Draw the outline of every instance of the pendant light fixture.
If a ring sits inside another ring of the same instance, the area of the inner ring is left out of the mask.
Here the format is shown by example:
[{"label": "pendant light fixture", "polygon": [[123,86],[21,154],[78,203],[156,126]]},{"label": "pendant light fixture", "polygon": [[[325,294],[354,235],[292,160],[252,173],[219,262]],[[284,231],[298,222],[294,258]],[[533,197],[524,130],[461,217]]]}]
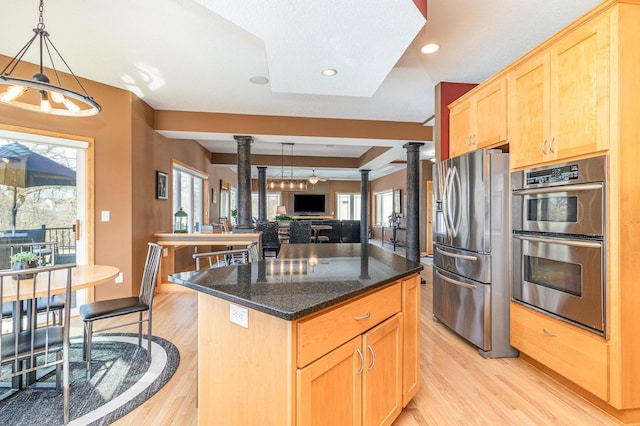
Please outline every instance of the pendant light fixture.
[{"label": "pendant light fixture", "polygon": [[[293,178],[293,143],[281,143],[282,147],[281,148],[282,153],[281,156],[281,179],[271,179],[267,186],[269,190],[292,191],[307,191],[307,180],[297,180]],[[290,177],[285,177],[284,164],[284,148],[286,145],[291,147],[291,153],[290,158],[291,164]]]},{"label": "pendant light fixture", "polygon": [[[56,115],[75,117],[84,117],[96,115],[101,111],[101,106],[90,97],[78,79],[51,40],[43,22],[44,0],[40,0],[39,9],[39,20],[37,26],[33,29],[34,35],[7,65],[0,74],[0,102],[15,107],[32,111]],[[39,47],[39,71],[30,79],[16,77],[12,75],[23,58],[34,43]],[[73,78],[79,89],[73,90],[62,87],[57,69],[53,57],[54,53]],[[46,55],[49,59],[51,68],[55,77],[55,84],[52,84],[49,78],[45,73],[43,60]]]}]

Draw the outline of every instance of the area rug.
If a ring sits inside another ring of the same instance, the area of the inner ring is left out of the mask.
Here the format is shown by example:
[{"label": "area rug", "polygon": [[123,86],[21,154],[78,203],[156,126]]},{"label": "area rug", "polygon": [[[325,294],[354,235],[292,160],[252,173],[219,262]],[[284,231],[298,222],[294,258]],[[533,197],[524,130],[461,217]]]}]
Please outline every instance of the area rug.
[{"label": "area rug", "polygon": [[[178,367],[180,359],[179,351],[172,343],[156,336],[152,336],[152,363],[147,362],[146,342],[143,338],[143,348],[139,348],[137,334],[123,334],[96,335],[93,340],[92,353],[92,376],[87,382],[85,364],[82,360],[82,340],[72,339],[70,350],[70,425],[108,425],[138,407],[166,384]],[[50,389],[30,389],[20,391],[0,403],[0,425],[63,425],[63,396]],[[52,374],[45,380],[54,381],[56,377]]]}]

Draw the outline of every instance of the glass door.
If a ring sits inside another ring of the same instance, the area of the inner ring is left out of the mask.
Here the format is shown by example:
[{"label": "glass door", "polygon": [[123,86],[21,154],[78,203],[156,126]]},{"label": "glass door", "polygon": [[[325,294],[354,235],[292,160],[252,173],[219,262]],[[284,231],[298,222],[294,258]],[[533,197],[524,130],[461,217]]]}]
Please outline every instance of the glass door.
[{"label": "glass door", "polygon": [[[52,252],[44,261],[57,264],[68,263],[85,264],[89,262],[88,249],[88,227],[82,225],[82,230],[87,232],[79,232],[78,226],[88,223],[87,164],[89,143],[85,142],[41,135],[16,132],[0,129],[0,244],[9,244],[17,242],[40,243],[51,244]],[[72,309],[85,302],[86,294],[82,291],[74,295]]]}]

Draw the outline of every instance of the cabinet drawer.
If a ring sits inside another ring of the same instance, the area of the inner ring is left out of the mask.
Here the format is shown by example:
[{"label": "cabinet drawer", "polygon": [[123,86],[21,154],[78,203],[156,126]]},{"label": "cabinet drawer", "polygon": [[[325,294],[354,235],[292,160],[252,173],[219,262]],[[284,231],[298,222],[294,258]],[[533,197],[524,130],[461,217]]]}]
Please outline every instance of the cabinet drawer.
[{"label": "cabinet drawer", "polygon": [[608,400],[608,346],[606,341],[602,338],[540,313],[531,310],[512,302],[510,313],[510,331],[511,345],[595,395],[604,400]]},{"label": "cabinet drawer", "polygon": [[397,283],[383,289],[309,319],[303,320],[297,324],[297,366],[302,367],[337,347],[352,338],[362,333],[391,316],[401,311],[401,284]]}]

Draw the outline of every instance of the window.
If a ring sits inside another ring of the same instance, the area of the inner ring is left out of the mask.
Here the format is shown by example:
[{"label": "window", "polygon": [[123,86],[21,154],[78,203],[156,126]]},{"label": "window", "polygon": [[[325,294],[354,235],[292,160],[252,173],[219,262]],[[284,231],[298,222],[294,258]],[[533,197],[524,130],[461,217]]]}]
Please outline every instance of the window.
[{"label": "window", "polygon": [[187,229],[189,233],[199,231],[202,223],[203,209],[203,182],[207,177],[197,172],[182,166],[174,164],[173,169],[173,200],[174,212],[178,211],[181,207],[187,214]]},{"label": "window", "polygon": [[[276,212],[277,208],[281,203],[281,194],[278,192],[267,192],[267,219],[272,221],[275,220]],[[257,217],[259,212],[259,200],[258,193],[252,193],[252,214]]]},{"label": "window", "polygon": [[230,209],[233,210],[237,210],[237,189],[233,187],[231,187],[230,190]]},{"label": "window", "polygon": [[391,214],[393,210],[393,190],[381,192],[374,194],[375,202],[375,225],[380,226],[388,226],[388,218]]},{"label": "window", "polygon": [[361,211],[361,198],[360,194],[356,193],[347,193],[341,194],[339,193],[336,195],[337,199],[337,220],[359,220]]}]

